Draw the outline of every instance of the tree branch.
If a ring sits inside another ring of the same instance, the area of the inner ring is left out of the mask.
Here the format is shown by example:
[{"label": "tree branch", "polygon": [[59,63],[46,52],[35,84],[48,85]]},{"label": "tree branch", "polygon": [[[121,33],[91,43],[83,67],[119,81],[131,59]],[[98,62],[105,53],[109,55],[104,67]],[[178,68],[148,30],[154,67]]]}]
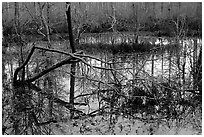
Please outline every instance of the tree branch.
[{"label": "tree branch", "polygon": [[[44,48],[44,47],[38,47],[37,45],[35,48],[37,49],[41,49],[41,50],[49,51],[49,52],[56,52],[57,53],[68,55],[74,58],[78,58],[78,59],[81,59],[79,57],[76,57],[80,55],[83,54],[83,51],[80,51],[72,54],[72,53],[68,53],[63,51],[57,50],[56,49],[48,49],[48,48]],[[76,56],[76,55],[78,55]]]},{"label": "tree branch", "polygon": [[74,98],[74,99],[78,99],[76,98],[87,96],[97,94],[93,92],[92,93],[82,94],[75,97]]},{"label": "tree branch", "polygon": [[[71,108],[72,110],[76,108],[72,108],[72,107],[69,102],[63,101],[63,100],[53,96],[53,94],[50,94],[46,92],[43,92],[42,89],[31,83],[29,83],[25,82],[28,83],[23,86],[28,86],[28,88],[30,88],[35,91],[38,92],[46,97],[46,98],[51,99],[56,103],[57,103],[65,107],[70,110]],[[84,103],[74,103],[74,105],[82,105],[86,106],[88,104]]]},{"label": "tree branch", "polygon": [[29,83],[34,81],[46,74],[55,69],[62,66],[63,65],[68,64],[72,64],[70,63],[76,62],[75,60],[74,62],[72,57],[68,57],[70,58],[64,59],[64,60],[60,62],[55,64],[49,68],[37,74],[31,78],[25,81],[28,82],[29,82]]},{"label": "tree branch", "polygon": [[[14,77],[13,79],[14,85],[17,80],[17,76],[19,71],[25,67],[25,66],[29,61],[35,49],[35,46],[34,46],[33,46],[26,60],[25,61],[20,67],[16,68],[15,72],[14,73]],[[34,43],[32,44],[34,45]]]}]

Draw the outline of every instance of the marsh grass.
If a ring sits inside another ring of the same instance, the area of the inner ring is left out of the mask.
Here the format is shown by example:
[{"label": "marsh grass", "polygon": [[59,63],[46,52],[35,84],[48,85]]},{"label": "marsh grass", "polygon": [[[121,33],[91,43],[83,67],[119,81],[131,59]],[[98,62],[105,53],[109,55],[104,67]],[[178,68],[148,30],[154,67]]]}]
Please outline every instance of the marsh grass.
[{"label": "marsh grass", "polygon": [[140,44],[136,43],[130,44],[126,43],[116,44],[111,45],[109,44],[104,44],[101,43],[97,44],[80,44],[75,47],[79,50],[82,50],[90,52],[101,52],[106,51],[114,54],[121,53],[134,53],[139,52],[137,53],[146,52],[150,52],[155,46],[156,48],[156,45],[152,45],[149,43],[142,43]]}]

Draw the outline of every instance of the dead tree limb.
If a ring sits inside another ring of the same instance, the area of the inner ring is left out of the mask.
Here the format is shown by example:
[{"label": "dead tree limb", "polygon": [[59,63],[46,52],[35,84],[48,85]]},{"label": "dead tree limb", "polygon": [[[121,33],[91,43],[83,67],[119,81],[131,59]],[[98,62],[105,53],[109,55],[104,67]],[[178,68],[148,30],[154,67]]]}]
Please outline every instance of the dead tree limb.
[{"label": "dead tree limb", "polygon": [[25,64],[26,66],[29,61],[31,57],[34,52],[35,48],[35,46],[33,46],[27,58],[23,64],[15,70],[14,75],[14,79],[13,77],[14,84],[17,80],[17,76],[19,71],[25,67]]},{"label": "dead tree limb", "polygon": [[[33,46],[31,49],[31,50],[28,56],[23,64],[15,70],[14,75],[13,81],[15,85],[16,81],[17,83],[17,78],[19,71],[25,67],[28,63],[36,48],[37,49],[42,49],[46,51],[55,52],[61,53],[64,54],[71,56],[72,57],[68,57],[68,58],[61,61],[55,64],[49,68],[37,74],[31,78],[26,80],[26,82],[32,82],[36,80],[44,75],[57,68],[62,66],[62,65],[74,63],[80,61],[81,58],[78,57],[73,54],[71,54],[64,52],[53,49],[49,49],[40,47],[37,47]],[[34,43],[32,44],[34,45]]]},{"label": "dead tree limb", "polygon": [[38,79],[51,71],[62,66],[66,64],[70,64],[73,63],[78,62],[78,60],[74,60],[72,59],[74,58],[70,57],[66,59],[64,59],[64,60],[60,62],[55,64],[49,68],[37,74],[31,78],[25,81],[30,82],[32,82]]}]

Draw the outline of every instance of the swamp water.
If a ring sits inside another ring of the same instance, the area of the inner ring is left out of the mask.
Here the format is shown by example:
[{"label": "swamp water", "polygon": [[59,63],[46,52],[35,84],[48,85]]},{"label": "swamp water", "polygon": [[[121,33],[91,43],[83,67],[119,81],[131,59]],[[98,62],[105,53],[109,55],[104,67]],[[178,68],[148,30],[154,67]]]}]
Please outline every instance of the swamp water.
[{"label": "swamp water", "polygon": [[[161,51],[146,53],[119,54],[113,55],[107,52],[100,52],[90,55],[106,62],[112,63],[111,65],[92,58],[85,58],[84,60],[91,65],[88,66],[81,62],[77,63],[76,75],[75,92],[75,97],[84,94],[96,93],[98,89],[105,89],[106,87],[117,81],[118,79],[123,86],[122,89],[124,93],[128,92],[129,88],[128,82],[130,85],[132,81],[136,81],[136,86],[140,86],[144,83],[151,86],[152,82],[157,83],[172,82],[178,82],[183,80],[179,77],[180,73],[178,69],[178,59],[179,57],[181,66],[185,61],[185,72],[186,84],[192,83],[191,70],[192,66],[194,45],[193,40],[185,40],[181,45],[182,49],[185,45],[186,49],[184,50],[186,51],[175,48],[171,52],[167,51]],[[84,124],[84,120],[76,120],[78,124],[84,126],[83,129],[76,127],[72,127],[69,123],[62,123],[60,127],[63,127],[63,132],[54,129],[54,133],[59,134],[151,134],[151,132],[154,132],[154,134],[199,134],[199,132],[195,130],[190,125],[186,127],[182,125],[179,127],[176,126],[168,127],[168,124],[162,124],[167,123],[174,125],[177,123],[175,121],[171,121],[167,122],[158,121],[153,123],[146,124],[139,120],[135,120],[130,118],[126,118],[122,116],[117,116],[117,120],[112,128],[111,127],[103,124],[108,122],[108,120],[104,119],[100,116],[96,116],[95,118],[87,118]],[[68,72],[70,72],[70,65],[66,65],[60,68],[59,68],[52,73],[57,80],[57,83],[62,86],[56,90],[56,92],[60,98],[65,101],[69,101],[70,77]],[[100,102],[101,98],[96,95],[80,97],[75,100],[77,102],[85,102],[89,104],[88,106],[77,106],[76,108],[82,111],[87,114],[92,112],[107,104],[104,102]],[[16,61],[12,61],[12,62],[5,64],[5,72],[7,75],[7,79],[9,80],[11,76],[9,74],[13,73],[18,63]],[[30,73],[33,73],[36,66],[35,62],[31,62],[28,66]],[[114,72],[102,68],[111,68],[117,71]],[[198,44],[198,50],[201,45],[201,40],[197,40]],[[98,124],[98,128],[94,127],[90,122],[93,123]],[[184,58],[184,51],[186,56]],[[150,131],[151,128],[153,131]],[[115,73],[114,75],[111,73]]]}]

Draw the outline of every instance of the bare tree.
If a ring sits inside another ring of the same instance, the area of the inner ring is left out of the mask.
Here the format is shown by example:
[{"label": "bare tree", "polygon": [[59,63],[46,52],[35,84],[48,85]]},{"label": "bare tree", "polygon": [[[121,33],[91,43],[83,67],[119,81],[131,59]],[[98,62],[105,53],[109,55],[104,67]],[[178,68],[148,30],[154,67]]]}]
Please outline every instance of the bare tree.
[{"label": "bare tree", "polygon": [[[50,21],[46,20],[44,13],[44,8],[45,10],[46,3],[42,3],[42,5],[39,1],[38,4],[40,12],[40,17],[42,22],[42,26],[45,28],[46,32],[46,34],[43,33],[39,30],[42,29],[41,27],[38,31],[47,39],[48,43],[50,43],[50,29],[48,24],[49,22]],[[49,16],[49,5],[47,8],[48,14]],[[47,46],[50,47],[50,45]],[[48,2],[47,4],[49,4]]]},{"label": "bare tree", "polygon": [[[66,11],[67,19],[69,34],[69,39],[72,52],[73,53],[77,52],[76,51],[74,43],[73,33],[72,32],[71,17],[71,3],[68,3],[67,1],[66,5],[67,9]],[[70,84],[70,103],[73,107],[74,103],[74,94],[75,90],[74,92],[75,83],[76,63],[72,63],[71,65]],[[74,114],[71,110],[71,117],[72,119]]]}]

